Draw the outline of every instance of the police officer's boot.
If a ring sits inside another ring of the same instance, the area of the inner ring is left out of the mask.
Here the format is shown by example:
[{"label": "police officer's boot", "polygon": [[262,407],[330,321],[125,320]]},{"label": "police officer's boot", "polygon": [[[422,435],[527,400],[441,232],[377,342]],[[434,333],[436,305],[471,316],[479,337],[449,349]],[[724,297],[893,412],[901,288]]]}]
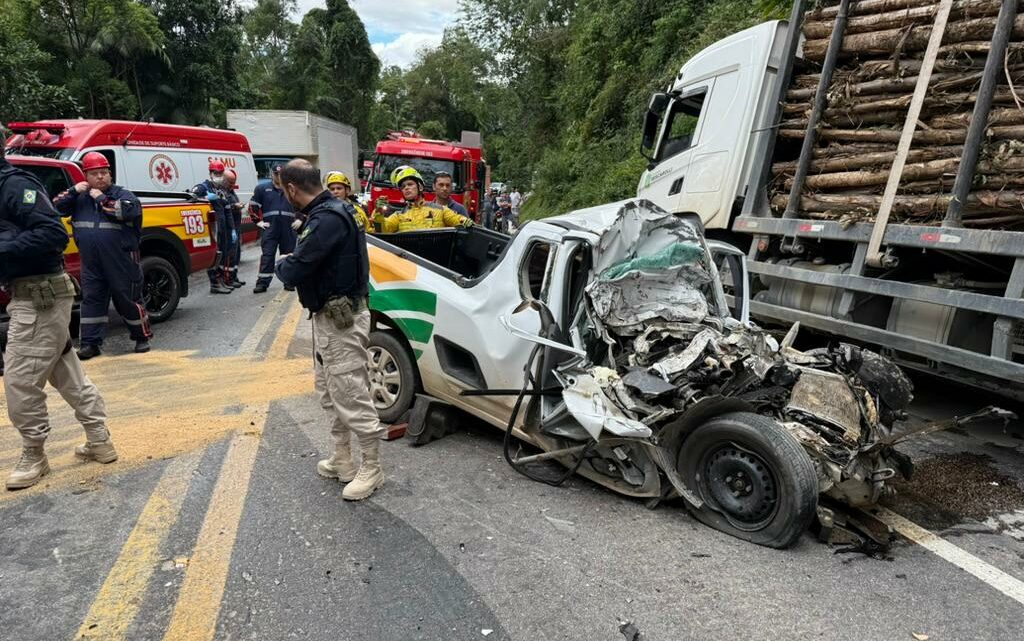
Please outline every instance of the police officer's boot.
[{"label": "police officer's boot", "polygon": [[223,276],[219,276],[211,281],[210,292],[212,294],[228,294],[233,293],[234,289],[224,284]]},{"label": "police officer's boot", "polygon": [[334,454],[331,458],[320,460],[317,464],[317,473],[321,476],[328,478],[336,478],[343,483],[347,483],[356,478],[358,469],[353,461],[350,435],[336,440]]},{"label": "police officer's boot", "polygon": [[50,471],[47,458],[41,445],[30,447],[24,447],[19,462],[8,478],[6,484],[8,490],[24,489],[34,485]]},{"label": "police officer's boot", "polygon": [[101,349],[98,345],[92,344],[84,344],[77,351],[78,358],[83,361],[87,360],[100,355],[101,353]]},{"label": "police officer's boot", "polygon": [[99,441],[88,441],[84,444],[80,445],[75,448],[75,455],[80,458],[87,460],[94,460],[100,463],[106,464],[114,462],[118,459],[118,454],[108,436],[107,440]]},{"label": "police officer's boot", "polygon": [[362,500],[370,497],[375,490],[383,483],[383,476],[380,464],[379,453],[380,440],[375,439],[366,443],[361,443],[362,463],[356,476],[344,489],[342,495],[343,499],[354,501]]}]

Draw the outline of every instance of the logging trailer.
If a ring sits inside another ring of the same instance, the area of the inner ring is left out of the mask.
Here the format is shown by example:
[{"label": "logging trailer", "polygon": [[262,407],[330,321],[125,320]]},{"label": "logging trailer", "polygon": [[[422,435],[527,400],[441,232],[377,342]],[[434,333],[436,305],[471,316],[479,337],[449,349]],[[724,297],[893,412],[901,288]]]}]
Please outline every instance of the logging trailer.
[{"label": "logging trailer", "polygon": [[686,62],[666,91],[652,95],[644,123],[641,149],[650,162],[638,185],[638,195],[672,212],[698,215],[711,238],[726,239],[748,251],[753,293],[750,312],[761,321],[801,326],[880,347],[900,364],[1024,399],[1024,171],[1018,170],[1024,150],[1024,115],[1013,84],[1019,77],[1024,88],[1024,19],[1015,0],[838,0],[814,2],[795,1],[789,20],[764,23],[715,43]]}]

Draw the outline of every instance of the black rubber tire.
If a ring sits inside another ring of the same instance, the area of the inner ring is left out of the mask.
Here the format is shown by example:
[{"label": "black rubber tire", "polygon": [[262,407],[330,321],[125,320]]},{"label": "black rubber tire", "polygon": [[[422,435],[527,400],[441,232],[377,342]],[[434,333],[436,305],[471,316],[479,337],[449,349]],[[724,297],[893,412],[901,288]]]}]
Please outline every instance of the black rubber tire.
[{"label": "black rubber tire", "polygon": [[176,268],[167,260],[159,256],[147,256],[142,258],[141,265],[143,276],[143,300],[151,323],[158,323],[166,321],[173,315],[179,304],[181,296],[181,283]]},{"label": "black rubber tire", "polygon": [[370,333],[369,339],[371,391],[373,387],[374,373],[373,364],[373,352],[377,349],[389,355],[394,367],[387,370],[398,374],[399,380],[398,388],[393,402],[389,405],[383,406],[375,394],[374,402],[380,420],[385,423],[393,424],[410,410],[415,398],[415,392],[419,385],[418,370],[412,355],[402,341],[391,333],[383,330],[377,330]]},{"label": "black rubber tire", "polygon": [[[757,414],[737,412],[711,418],[687,436],[680,449],[677,466],[679,474],[690,489],[706,503],[700,508],[690,510],[699,521],[721,531],[746,541],[774,548],[787,548],[794,544],[815,518],[818,498],[818,483],[814,464],[799,442],[774,420]],[[734,496],[726,483],[725,470],[730,474],[751,472],[760,477],[752,479],[731,511],[715,498]],[[743,520],[749,515],[760,517],[752,521]]]}]

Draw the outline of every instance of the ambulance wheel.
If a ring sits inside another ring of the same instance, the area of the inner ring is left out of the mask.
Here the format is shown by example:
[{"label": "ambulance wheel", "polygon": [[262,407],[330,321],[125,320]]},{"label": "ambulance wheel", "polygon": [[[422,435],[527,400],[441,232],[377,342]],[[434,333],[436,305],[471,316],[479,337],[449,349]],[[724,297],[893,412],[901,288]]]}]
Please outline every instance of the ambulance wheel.
[{"label": "ambulance wheel", "polygon": [[173,265],[167,260],[159,256],[147,256],[142,259],[141,265],[144,279],[143,286],[143,300],[151,323],[158,323],[168,320],[173,314],[179,304],[181,293],[181,286],[178,274]]},{"label": "ambulance wheel", "polygon": [[774,420],[757,414],[737,412],[714,417],[696,429],[684,440],[679,453],[677,469],[684,482],[704,503],[701,508],[691,508],[691,512],[702,523],[743,540],[773,548],[785,548],[793,545],[807,528],[816,514],[818,495],[817,476],[813,462],[798,441]]},{"label": "ambulance wheel", "polygon": [[377,330],[370,333],[368,351],[370,388],[371,396],[381,422],[391,424],[399,420],[410,408],[414,399],[417,383],[417,372],[413,358],[406,346],[395,336],[389,332]]}]

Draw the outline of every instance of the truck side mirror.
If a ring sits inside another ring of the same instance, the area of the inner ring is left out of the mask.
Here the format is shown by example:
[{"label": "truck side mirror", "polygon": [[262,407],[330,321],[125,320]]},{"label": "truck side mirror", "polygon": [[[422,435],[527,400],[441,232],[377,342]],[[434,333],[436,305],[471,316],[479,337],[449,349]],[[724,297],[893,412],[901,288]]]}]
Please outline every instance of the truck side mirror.
[{"label": "truck side mirror", "polygon": [[658,126],[665,111],[669,103],[670,97],[668,93],[654,93],[649,103],[648,109],[644,117],[641,145],[641,153],[644,157],[653,162],[653,154],[656,144]]}]

